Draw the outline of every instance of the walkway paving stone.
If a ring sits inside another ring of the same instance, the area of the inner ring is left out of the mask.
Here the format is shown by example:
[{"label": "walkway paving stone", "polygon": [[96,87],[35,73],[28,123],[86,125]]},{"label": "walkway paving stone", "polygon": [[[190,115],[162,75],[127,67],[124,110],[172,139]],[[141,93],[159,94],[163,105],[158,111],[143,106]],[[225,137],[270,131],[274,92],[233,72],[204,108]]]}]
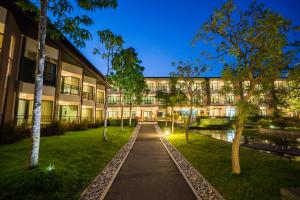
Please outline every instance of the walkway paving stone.
[{"label": "walkway paving stone", "polygon": [[156,131],[154,125],[149,124],[142,125],[138,136],[135,143],[105,198],[105,199],[110,200],[161,200],[159,199],[165,200],[170,199],[174,200],[197,199],[188,185],[161,142],[159,138],[160,136]]}]

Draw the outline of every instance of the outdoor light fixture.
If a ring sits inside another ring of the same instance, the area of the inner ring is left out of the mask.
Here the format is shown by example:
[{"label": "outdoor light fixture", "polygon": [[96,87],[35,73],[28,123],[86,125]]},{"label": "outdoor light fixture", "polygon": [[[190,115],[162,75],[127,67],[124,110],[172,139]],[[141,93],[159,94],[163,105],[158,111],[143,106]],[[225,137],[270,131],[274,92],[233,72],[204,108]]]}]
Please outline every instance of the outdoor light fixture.
[{"label": "outdoor light fixture", "polygon": [[168,129],[166,130],[165,131],[165,136],[169,136],[170,134],[170,130]]},{"label": "outdoor light fixture", "polygon": [[273,129],[276,127],[274,125],[270,125],[270,128]]},{"label": "outdoor light fixture", "polygon": [[48,172],[52,172],[51,171],[55,170],[55,169],[54,165],[50,163],[46,168],[47,173]]}]

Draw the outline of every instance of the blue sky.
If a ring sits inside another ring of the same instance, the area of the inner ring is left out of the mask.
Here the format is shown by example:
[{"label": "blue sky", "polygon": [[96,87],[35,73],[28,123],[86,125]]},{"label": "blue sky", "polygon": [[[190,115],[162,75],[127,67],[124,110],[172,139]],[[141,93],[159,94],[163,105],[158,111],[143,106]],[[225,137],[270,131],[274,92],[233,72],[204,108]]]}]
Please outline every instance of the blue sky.
[{"label": "blue sky", "polygon": [[[171,61],[186,60],[193,60],[198,57],[204,63],[208,64],[212,67],[210,71],[206,72],[204,76],[219,76],[222,69],[222,63],[210,60],[200,56],[200,51],[205,50],[212,51],[212,47],[206,44],[198,43],[196,47],[192,47],[191,42],[201,24],[210,16],[214,8],[219,7],[224,3],[224,0],[118,0],[118,9],[97,10],[97,12],[92,14],[95,24],[89,28],[93,36],[93,40],[87,42],[87,46],[80,51],[102,72],[105,73],[105,65],[100,57],[92,54],[93,48],[97,46],[97,38],[95,34],[97,30],[102,30],[107,28],[111,29],[114,33],[122,35],[125,42],[125,47],[134,47],[137,51],[145,69],[144,76],[166,76],[175,69],[171,65]],[[296,24],[300,24],[300,0],[261,0],[257,2],[264,2],[266,6],[279,12],[286,17],[292,20]],[[236,1],[238,8],[242,8],[250,4],[251,0]]]}]

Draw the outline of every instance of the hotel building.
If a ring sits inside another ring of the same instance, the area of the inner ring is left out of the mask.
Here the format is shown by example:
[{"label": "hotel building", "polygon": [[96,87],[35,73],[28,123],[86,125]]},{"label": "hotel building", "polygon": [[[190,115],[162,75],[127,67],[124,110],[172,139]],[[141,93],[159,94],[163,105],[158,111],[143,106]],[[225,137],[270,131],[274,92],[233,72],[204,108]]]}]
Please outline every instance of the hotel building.
[{"label": "hotel building", "polygon": [[[85,120],[92,122],[103,119],[103,115],[105,83],[105,78],[80,52],[67,39],[56,40],[52,40],[47,36],[46,45],[46,62],[44,72],[44,81],[42,101],[42,123],[48,123],[54,120],[59,120],[67,122],[78,122]],[[30,14],[23,11],[15,5],[13,1],[7,0],[0,0],[0,7],[0,122],[2,124],[13,122],[20,124],[24,122],[31,122],[32,118],[35,74],[37,49],[37,25]],[[203,86],[201,91],[202,95],[200,105],[193,107],[193,116],[220,116],[231,117],[235,115],[235,102],[238,97],[233,94],[222,95],[219,90],[223,87],[223,83],[220,77],[209,77],[205,78],[197,78],[195,83]],[[144,95],[140,105],[133,105],[132,113],[132,117],[142,120],[154,120],[165,119],[168,111],[155,97],[158,90],[169,91],[169,85],[170,77],[146,77],[145,80],[150,91]],[[118,91],[110,89],[108,95],[108,118],[121,118],[120,96]],[[259,109],[262,116],[268,116],[272,114],[273,110],[272,106],[273,104],[272,95],[268,94],[261,94]],[[174,108],[178,114],[183,115],[188,112],[188,106],[182,106]],[[129,118],[129,105],[125,103],[124,110],[124,117]],[[281,81],[277,81],[279,85]]]},{"label": "hotel building", "polygon": [[[105,81],[105,77],[66,39],[56,40],[52,40],[47,37],[46,42],[46,60],[44,72],[44,79],[42,99],[42,123],[48,123],[54,119],[65,121],[74,121],[78,122],[82,120],[94,121],[103,118],[103,113]],[[25,122],[30,122],[32,118],[36,60],[38,48],[37,37],[38,27],[32,16],[28,13],[23,11],[14,4],[14,1],[6,0],[0,0],[0,73],[0,121],[2,125],[13,121],[19,124]]]},{"label": "hotel building", "polygon": [[[236,101],[239,97],[229,93],[224,95],[220,91],[223,85],[223,82],[220,77],[209,77],[205,78],[195,78],[195,84],[202,85],[201,94],[202,97],[197,107],[196,104],[193,109],[193,116],[229,117],[234,116],[236,111],[235,104]],[[140,105],[134,105],[132,109],[132,116],[142,120],[155,120],[164,119],[169,111],[162,105],[160,101],[155,98],[156,92],[160,90],[165,91],[169,91],[169,87],[170,77],[145,77],[145,81],[148,85],[149,93],[144,95]],[[108,106],[109,104],[108,114],[109,118],[121,118],[121,110],[119,102],[120,100],[120,96],[118,91],[110,90],[108,94]],[[273,112],[273,101],[271,93],[261,94],[259,100],[260,116],[270,116]],[[175,111],[180,115],[186,114],[190,109],[186,106],[175,107]],[[129,107],[125,101],[124,110],[124,117],[129,118]],[[274,84],[281,84],[283,80],[279,80]]]}]

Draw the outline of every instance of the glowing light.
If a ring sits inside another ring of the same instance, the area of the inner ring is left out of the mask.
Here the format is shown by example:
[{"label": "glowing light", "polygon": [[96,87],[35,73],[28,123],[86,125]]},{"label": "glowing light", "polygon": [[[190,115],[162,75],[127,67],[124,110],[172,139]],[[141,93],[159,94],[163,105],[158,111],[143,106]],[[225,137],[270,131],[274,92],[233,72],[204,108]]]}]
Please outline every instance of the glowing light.
[{"label": "glowing light", "polygon": [[50,163],[46,168],[47,173],[48,172],[52,172],[51,171],[55,170],[55,166],[54,165]]},{"label": "glowing light", "polygon": [[168,129],[166,130],[165,131],[165,135],[168,136],[170,135],[170,130]]},{"label": "glowing light", "polygon": [[274,125],[270,125],[270,128],[273,129],[276,127]]}]

